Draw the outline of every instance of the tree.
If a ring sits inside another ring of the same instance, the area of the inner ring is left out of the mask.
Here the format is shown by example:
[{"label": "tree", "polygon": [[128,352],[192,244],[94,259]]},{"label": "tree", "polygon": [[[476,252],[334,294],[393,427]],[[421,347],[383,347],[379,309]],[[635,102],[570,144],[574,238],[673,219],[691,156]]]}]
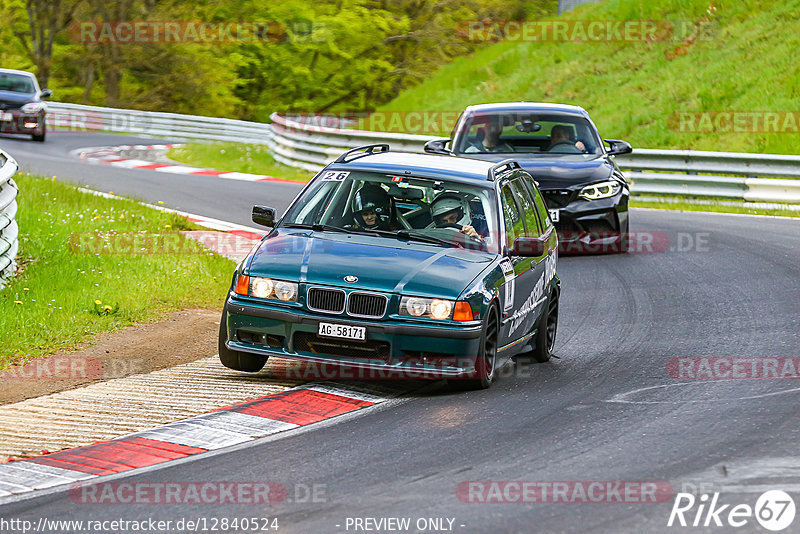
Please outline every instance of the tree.
[{"label": "tree", "polygon": [[36,67],[38,79],[42,87],[46,87],[49,81],[53,52],[53,46],[56,35],[66,29],[72,21],[75,11],[83,0],[25,0],[24,11],[27,15],[27,30],[22,30],[19,24],[15,24],[15,34],[31,61]]}]

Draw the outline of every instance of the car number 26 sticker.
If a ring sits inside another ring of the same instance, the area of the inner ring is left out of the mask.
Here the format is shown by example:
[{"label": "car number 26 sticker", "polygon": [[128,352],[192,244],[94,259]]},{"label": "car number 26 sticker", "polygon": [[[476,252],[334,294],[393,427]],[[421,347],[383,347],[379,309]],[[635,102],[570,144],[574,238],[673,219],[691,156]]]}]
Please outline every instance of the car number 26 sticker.
[{"label": "car number 26 sticker", "polygon": [[322,177],[322,181],[343,181],[351,172],[345,171],[326,171]]}]

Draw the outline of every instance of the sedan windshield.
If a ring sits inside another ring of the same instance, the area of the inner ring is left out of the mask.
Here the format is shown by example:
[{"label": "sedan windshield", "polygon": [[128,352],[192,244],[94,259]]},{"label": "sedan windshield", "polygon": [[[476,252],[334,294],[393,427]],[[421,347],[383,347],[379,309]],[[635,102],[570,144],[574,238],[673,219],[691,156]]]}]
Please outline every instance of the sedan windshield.
[{"label": "sedan windshield", "polygon": [[585,118],[569,114],[496,113],[477,113],[465,120],[461,129],[456,152],[466,154],[487,154],[492,153],[513,154],[524,153],[526,157],[574,156],[578,159],[592,159],[602,153],[602,145],[594,127]]},{"label": "sedan windshield", "polygon": [[0,91],[11,92],[25,94],[31,94],[36,92],[34,86],[33,81],[30,77],[22,75],[9,73],[0,73]]},{"label": "sedan windshield", "polygon": [[453,246],[496,252],[497,246],[495,241],[497,220],[493,189],[455,182],[444,179],[434,179],[366,172],[324,171],[300,197],[283,219],[282,226],[308,228],[320,231],[334,231],[375,235],[391,239],[412,240],[437,245]]}]

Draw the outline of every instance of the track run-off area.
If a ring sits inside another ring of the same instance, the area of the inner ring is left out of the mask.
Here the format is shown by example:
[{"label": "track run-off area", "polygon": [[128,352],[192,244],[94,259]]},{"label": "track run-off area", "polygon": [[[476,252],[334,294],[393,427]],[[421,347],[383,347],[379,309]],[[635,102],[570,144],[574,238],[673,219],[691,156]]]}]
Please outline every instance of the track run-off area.
[{"label": "track run-off area", "polygon": [[[520,361],[501,370],[499,380],[488,390],[457,394],[438,383],[409,385],[398,397],[313,424],[304,425],[140,469],[110,473],[90,483],[110,485],[90,490],[70,484],[0,498],[0,517],[39,522],[41,518],[96,521],[174,521],[181,520],[228,521],[228,531],[254,531],[231,520],[244,517],[277,522],[279,532],[391,532],[390,523],[368,523],[366,519],[409,521],[411,532],[765,532],[753,516],[739,528],[667,526],[677,492],[719,494],[719,504],[755,506],[757,497],[769,489],[800,496],[800,368],[800,219],[632,209],[633,250],[625,255],[561,256],[557,267],[563,286],[555,359],[543,365]],[[111,134],[51,134],[44,145],[10,137],[0,138],[0,147],[16,158],[23,170],[87,187],[249,227],[253,203],[285,209],[302,185],[283,182],[237,180],[90,164],[72,154],[80,148],[156,142]],[[218,366],[219,377],[208,379],[222,407],[247,400],[248,389],[269,378],[235,373]],[[268,484],[272,498],[249,500],[236,493],[226,502],[187,498],[186,488],[225,483],[242,484]],[[151,492],[142,501],[120,499],[120,484]],[[170,501],[150,490],[171,484],[184,492]],[[203,389],[187,376],[188,392],[173,391],[176,404]],[[141,430],[126,425],[126,410],[118,411],[118,435]],[[685,518],[695,521],[696,505]],[[85,531],[74,525],[61,531]],[[105,489],[109,499],[96,501]],[[111,439],[109,431],[95,439]],[[210,363],[202,374],[214,373]]]}]

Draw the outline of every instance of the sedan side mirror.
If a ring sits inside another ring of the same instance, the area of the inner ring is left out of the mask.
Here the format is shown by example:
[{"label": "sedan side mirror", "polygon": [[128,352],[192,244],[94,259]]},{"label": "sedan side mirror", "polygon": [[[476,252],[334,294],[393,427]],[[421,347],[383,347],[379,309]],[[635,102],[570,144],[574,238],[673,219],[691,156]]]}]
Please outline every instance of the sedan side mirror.
[{"label": "sedan side mirror", "polygon": [[451,155],[451,151],[446,148],[447,143],[451,142],[449,138],[441,138],[437,139],[433,139],[425,143],[424,148],[424,152],[431,153],[447,155]]},{"label": "sedan side mirror", "polygon": [[534,257],[543,256],[545,249],[545,242],[542,238],[524,237],[517,237],[514,242],[514,246],[510,254],[514,256]]},{"label": "sedan side mirror", "polygon": [[52,97],[53,94],[51,90],[47,89],[45,89],[41,91],[40,97],[43,98],[43,99]]},{"label": "sedan side mirror", "polygon": [[276,211],[274,208],[257,205],[253,207],[252,214],[252,221],[260,225],[267,227],[275,227],[275,219]]},{"label": "sedan side mirror", "polygon": [[632,146],[628,143],[624,141],[620,140],[608,139],[603,140],[610,145],[609,146],[608,155],[616,155],[627,154],[632,152]]}]

